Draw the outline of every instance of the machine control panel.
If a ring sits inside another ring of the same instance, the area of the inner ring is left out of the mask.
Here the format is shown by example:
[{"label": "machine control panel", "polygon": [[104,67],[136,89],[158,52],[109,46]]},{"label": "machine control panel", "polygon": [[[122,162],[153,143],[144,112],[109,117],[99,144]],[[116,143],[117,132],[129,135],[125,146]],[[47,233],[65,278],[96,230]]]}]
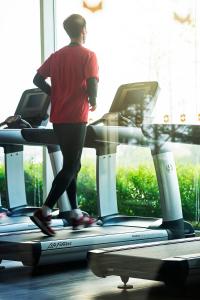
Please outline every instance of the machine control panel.
[{"label": "machine control panel", "polygon": [[141,82],[125,84],[121,85],[118,89],[115,96],[111,106],[109,112],[105,114],[102,118],[91,124],[95,125],[99,123],[103,123],[104,125],[123,126],[133,126],[139,127],[146,122],[147,124],[152,123],[152,115],[156,102],[159,90],[158,82],[152,81],[150,82]]}]

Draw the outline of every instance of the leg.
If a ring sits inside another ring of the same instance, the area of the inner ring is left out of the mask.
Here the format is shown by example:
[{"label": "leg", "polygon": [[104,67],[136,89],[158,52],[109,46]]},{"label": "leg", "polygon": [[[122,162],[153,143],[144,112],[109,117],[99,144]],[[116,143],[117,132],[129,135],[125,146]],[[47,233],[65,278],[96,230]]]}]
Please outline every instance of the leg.
[{"label": "leg", "polygon": [[77,182],[78,172],[79,172],[81,168],[81,164],[80,164],[78,169],[77,172],[76,176],[73,178],[66,191],[68,195],[70,203],[72,210],[77,209],[78,209],[77,194]]},{"label": "leg", "polygon": [[70,198],[69,198],[71,206],[76,209],[76,193],[74,196],[74,194],[76,190],[76,176],[72,175],[77,172],[73,170],[75,165],[76,167],[76,160],[77,154],[74,150],[72,155],[67,157],[69,158],[68,163],[64,162],[63,167],[59,173],[57,175],[54,180],[50,191],[44,204],[41,209],[38,209],[31,218],[31,219],[42,231],[44,233],[50,236],[51,236],[55,235],[55,231],[52,229],[50,225],[51,221],[51,213],[54,206],[57,201],[64,191],[69,188],[69,191],[71,191]]},{"label": "leg", "polygon": [[63,157],[63,166],[61,170],[57,175],[52,183],[52,187],[48,196],[44,204],[46,206],[52,209],[55,204],[60,196],[62,195],[65,190],[67,190],[69,199],[72,209],[77,209],[76,192],[76,186],[77,176],[80,169],[81,163],[80,163],[82,151],[84,144],[85,138],[86,128],[85,124],[61,124],[59,125],[54,125],[54,129],[60,145],[61,150]]},{"label": "leg", "polygon": [[86,124],[54,124],[54,130],[58,140],[63,156],[63,166],[61,170],[57,175],[53,181],[51,189],[43,206],[42,209],[38,210],[31,218],[34,223],[46,234],[51,235],[56,234],[49,225],[49,221],[51,210],[57,201],[64,191],[69,189],[70,198],[69,198],[71,206],[75,211],[77,207],[76,196],[76,180],[77,174],[80,169],[80,161],[85,139],[86,128]]},{"label": "leg", "polygon": [[71,206],[72,210],[74,209],[78,209],[77,196],[77,177],[73,178],[67,189],[67,192]]},{"label": "leg", "polygon": [[[71,221],[73,229],[77,229],[81,226],[87,227],[94,223],[94,219],[88,216],[83,215],[82,211],[78,208],[77,197],[77,179],[78,173],[81,168],[81,157],[85,139],[86,129],[85,124],[75,124],[71,125],[66,123],[66,126],[54,126],[55,131],[59,140],[60,146],[63,156],[63,167],[61,176],[62,180],[61,179],[57,182],[56,187],[52,185],[52,193],[44,204],[53,207],[56,198],[60,192],[60,194],[64,192],[64,188],[66,188],[72,209],[71,216]],[[54,202],[49,202],[50,200]]]},{"label": "leg", "polygon": [[58,173],[53,182],[52,185],[51,189],[48,195],[44,204],[45,206],[51,208],[49,209],[53,209],[54,206],[61,195],[67,190],[70,203],[72,207],[72,208],[76,208],[76,194],[75,196],[76,188],[76,183],[74,178],[72,177],[71,172],[72,171],[67,172],[65,167],[63,167],[63,169]]}]

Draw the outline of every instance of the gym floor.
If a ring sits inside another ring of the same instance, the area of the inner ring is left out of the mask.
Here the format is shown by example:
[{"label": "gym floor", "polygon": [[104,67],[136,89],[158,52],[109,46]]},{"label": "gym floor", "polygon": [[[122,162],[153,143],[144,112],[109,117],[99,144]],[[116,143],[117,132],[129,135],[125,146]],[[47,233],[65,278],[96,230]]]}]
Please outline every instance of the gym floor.
[{"label": "gym floor", "polygon": [[163,283],[131,278],[128,283],[133,284],[133,289],[124,291],[117,287],[121,282],[120,277],[112,276],[105,278],[98,278],[89,269],[86,262],[79,262],[61,265],[45,266],[35,269],[22,266],[19,262],[2,261],[1,266],[5,266],[5,269],[0,269],[0,300],[24,300],[28,299],[47,300],[54,300],[58,299],[67,300],[120,300],[124,299],[128,300],[132,299],[137,300],[154,300],[195,299],[195,300],[199,299],[200,291],[200,285],[195,285],[187,286],[181,289],[168,289]]}]

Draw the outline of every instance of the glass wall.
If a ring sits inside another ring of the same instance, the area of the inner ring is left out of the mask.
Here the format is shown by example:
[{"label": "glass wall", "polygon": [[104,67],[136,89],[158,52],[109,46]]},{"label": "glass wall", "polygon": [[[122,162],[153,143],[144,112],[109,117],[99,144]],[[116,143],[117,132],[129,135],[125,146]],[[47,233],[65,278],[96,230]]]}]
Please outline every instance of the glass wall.
[{"label": "glass wall", "polygon": [[0,60],[1,70],[0,74],[1,90],[1,103],[2,107],[0,110],[0,120],[3,120],[14,113],[22,93],[26,89],[34,87],[32,81],[32,80],[37,68],[40,64],[41,59],[40,50],[40,21],[39,0],[17,0],[19,1],[11,0],[4,1],[0,1],[0,19],[1,37]]},{"label": "glass wall", "polygon": [[[62,27],[63,20],[71,13],[80,13],[86,17],[88,25],[88,37],[86,46],[94,50],[97,54],[99,60],[100,76],[98,103],[98,110],[96,114],[99,116],[108,111],[118,86],[124,83],[153,80],[158,81],[161,89],[156,110],[156,121],[163,123],[200,123],[200,106],[199,102],[200,92],[200,19],[200,5],[197,0],[139,0],[121,0],[87,1],[75,0],[71,1],[61,0],[57,0],[57,48],[67,44],[68,40]],[[84,2],[89,4],[94,3],[102,3],[102,9],[93,12],[83,6]],[[96,118],[93,113],[92,118]]]},{"label": "glass wall", "polygon": [[[88,35],[85,46],[95,51],[98,57],[100,74],[99,89],[97,103],[97,111],[90,116],[90,121],[100,118],[104,113],[108,112],[117,89],[122,84],[144,81],[158,81],[161,89],[157,102],[154,121],[160,123],[200,124],[200,50],[200,5],[198,0],[111,0],[88,0],[84,1],[78,0],[69,1],[63,0],[56,0],[56,29],[57,39],[56,48],[58,49],[68,44],[69,40],[62,26],[63,20],[72,13],[80,13],[86,18]],[[198,166],[199,157],[197,151],[191,146],[187,145],[173,144],[173,151],[177,163],[191,171],[185,173],[179,167],[179,174],[188,173],[188,177],[182,182],[189,182],[187,187],[181,184],[181,193],[186,199],[183,205],[187,212],[187,200],[192,199],[193,213],[199,210],[199,200],[198,192],[199,172],[193,171],[193,167]],[[118,146],[117,168],[139,168],[139,177],[143,171],[143,166],[147,167],[148,163],[152,164],[150,150],[127,146]],[[126,182],[125,189],[130,185]],[[95,11],[94,6],[100,8]],[[197,156],[191,155],[195,151]]]},{"label": "glass wall", "polygon": [[[0,1],[0,20],[1,36],[0,59],[1,73],[0,71],[1,92],[0,101],[1,105],[0,114],[0,123],[6,118],[14,114],[21,96],[24,90],[35,87],[32,82],[35,73],[41,62],[40,33],[40,0],[9,0],[3,1]],[[35,163],[42,160],[42,150],[38,147],[25,147],[24,155],[24,159],[29,162],[29,166],[25,164],[26,170],[31,168],[34,182],[37,186],[37,179],[34,171],[33,170],[33,164],[37,169],[38,167]],[[0,149],[0,159],[2,163],[4,159],[3,149]],[[34,187],[34,193],[38,191],[38,187]],[[34,200],[39,195],[34,195]],[[29,174],[31,173],[29,169]]]},{"label": "glass wall", "polygon": [[[87,41],[85,46],[95,51],[99,59],[100,77],[98,99],[98,110],[90,115],[90,120],[97,119],[108,111],[118,87],[125,83],[154,80],[158,81],[161,89],[156,108],[155,121],[163,123],[189,123],[200,124],[200,105],[198,99],[200,95],[200,58],[199,54],[200,40],[200,5],[197,0],[104,0],[100,1],[64,0],[56,0],[56,50],[70,42],[62,26],[63,20],[72,13],[79,13],[86,17],[88,33]],[[25,89],[33,87],[32,79],[41,61],[40,48],[40,6],[39,0],[9,0],[0,2],[0,14],[1,42],[0,56],[1,72],[0,76],[1,84],[1,101],[0,120],[4,120],[8,116],[14,113],[22,93]],[[117,167],[132,168],[140,166],[140,162],[145,165],[152,160],[149,149],[142,150],[135,147],[120,146],[118,150]],[[194,150],[191,146],[185,146],[180,149],[178,145],[174,145],[173,149],[177,160],[188,164],[199,165],[198,148],[193,156]],[[195,169],[193,181],[190,185],[196,197],[196,203],[197,213],[199,210],[199,174]],[[37,147],[25,152],[26,157],[33,164],[42,158]],[[83,3],[103,3],[95,12],[87,8]],[[95,162],[95,154],[93,150],[84,151],[85,162],[92,158]],[[39,165],[37,170],[33,172],[35,192],[40,189],[39,184],[36,180],[36,173],[41,173]]]}]

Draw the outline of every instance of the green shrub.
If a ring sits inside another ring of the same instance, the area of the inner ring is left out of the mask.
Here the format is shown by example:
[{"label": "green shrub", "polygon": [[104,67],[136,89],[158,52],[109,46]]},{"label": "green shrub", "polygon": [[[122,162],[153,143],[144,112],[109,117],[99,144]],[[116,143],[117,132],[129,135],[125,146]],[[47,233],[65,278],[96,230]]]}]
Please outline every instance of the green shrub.
[{"label": "green shrub", "polygon": [[96,185],[95,176],[96,178],[94,163],[88,160],[87,163],[83,164],[80,172],[78,178],[78,184],[77,188],[78,192],[77,191],[78,197],[78,201],[81,209],[91,214],[92,215],[97,215],[97,196]]},{"label": "green shrub", "polygon": [[36,163],[29,161],[30,162],[25,162],[24,167],[25,184],[27,201],[28,205],[33,206],[41,206],[43,202],[43,187],[42,168],[42,163]]},{"label": "green shrub", "polygon": [[[117,170],[116,185],[119,213],[122,214],[138,216],[161,217],[161,209],[160,207],[158,185],[154,168],[151,164],[149,165],[140,165],[136,168],[132,169],[119,167]],[[200,174],[200,166],[181,164],[177,164],[177,172],[180,188],[180,192],[182,201],[183,213],[184,218],[189,221],[194,221],[196,212],[196,194],[198,195],[200,183],[199,182],[198,174]],[[78,197],[80,205],[82,209],[96,215],[97,211],[96,203],[97,199],[95,183],[95,166],[90,163],[89,164],[85,163],[82,167],[79,177],[78,184]],[[196,189],[195,186],[195,177],[196,179]]]},{"label": "green shrub", "polygon": [[5,208],[6,204],[6,189],[5,174],[4,166],[1,163],[0,168],[0,188],[1,198],[2,206],[4,206]]},{"label": "green shrub", "polygon": [[[41,206],[43,201],[43,193],[42,172],[42,164],[40,163],[26,162],[24,166],[25,185],[26,189],[26,193],[27,201],[28,205],[33,206]],[[8,208],[7,201],[6,185],[4,167],[3,165],[0,165],[0,189],[2,204],[4,207]],[[16,180],[16,184],[18,184],[17,179]]]},{"label": "green shrub", "polygon": [[160,207],[158,199],[159,196],[155,172],[150,166],[145,166],[141,165],[136,169],[131,170],[129,169],[119,168],[117,172],[117,189],[118,207],[121,214],[131,215],[154,216],[158,216],[160,213]]},{"label": "green shrub", "polygon": [[[140,165],[133,169],[129,168],[119,167],[117,170],[116,184],[117,194],[119,213],[127,215],[157,217],[161,216],[158,187],[154,167],[151,165]],[[194,221],[196,212],[196,199],[199,195],[199,182],[200,166],[181,164],[177,164],[177,171],[180,188],[184,218],[189,221]],[[93,215],[97,215],[97,202],[96,179],[95,181],[96,173],[94,161],[86,160],[83,163],[78,179],[78,199],[81,209]],[[25,176],[26,192],[28,201],[28,205],[41,206],[43,201],[42,184],[42,163],[35,163],[28,161],[30,162],[25,163]],[[6,204],[6,188],[4,172],[4,167],[0,164],[0,189],[3,206],[7,207]]]},{"label": "green shrub", "polygon": [[199,191],[199,186],[200,188],[199,182],[200,166],[196,166],[192,164],[189,164],[185,165],[178,165],[177,168],[178,179],[180,188],[180,192],[182,201],[183,214],[185,219],[190,221],[195,220],[196,206],[196,195]]}]

